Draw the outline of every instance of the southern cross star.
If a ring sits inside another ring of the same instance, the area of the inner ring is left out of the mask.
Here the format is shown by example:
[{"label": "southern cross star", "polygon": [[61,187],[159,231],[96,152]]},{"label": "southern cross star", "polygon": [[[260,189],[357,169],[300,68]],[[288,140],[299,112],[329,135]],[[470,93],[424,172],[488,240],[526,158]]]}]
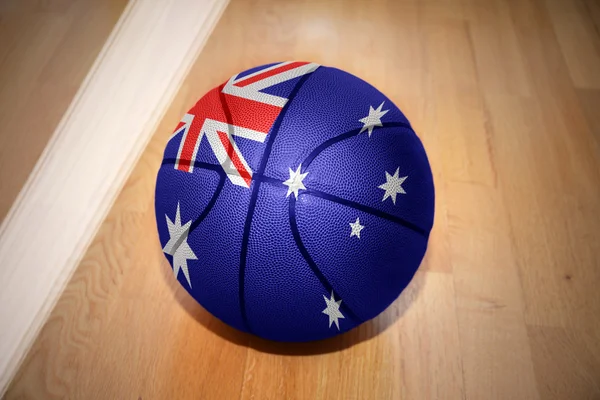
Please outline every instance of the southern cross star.
[{"label": "southern cross star", "polygon": [[399,177],[399,168],[397,168],[394,175],[390,175],[387,171],[385,172],[386,176],[386,182],[377,187],[386,191],[385,192],[382,202],[386,200],[390,196],[395,206],[396,197],[398,193],[407,194],[401,185],[406,180],[408,176]]},{"label": "southern cross star", "polygon": [[383,101],[377,109],[373,109],[373,107],[369,105],[369,115],[359,120],[364,125],[359,133],[361,133],[368,129],[368,135],[370,139],[370,137],[373,131],[374,127],[379,127],[383,126],[381,121],[381,117],[383,117],[390,109],[382,111],[382,107],[384,103]]},{"label": "southern cross star", "polygon": [[357,236],[360,240],[360,235],[362,228],[363,230],[365,226],[360,224],[360,221],[358,217],[354,223],[349,223],[351,230],[350,237],[355,236]]},{"label": "southern cross star", "polygon": [[339,310],[342,300],[336,301],[333,292],[331,294],[331,298],[329,299],[325,296],[323,296],[327,306],[321,313],[325,314],[329,316],[329,327],[331,327],[334,322],[339,330],[339,318],[345,318]]},{"label": "southern cross star", "polygon": [[289,170],[290,178],[282,183],[287,186],[288,186],[288,190],[286,196],[287,198],[293,192],[297,200],[298,196],[299,189],[306,189],[302,181],[306,176],[309,172],[301,173],[301,164],[294,172],[290,167]]},{"label": "southern cross star", "polygon": [[197,257],[190,247],[187,241],[190,226],[192,221],[188,221],[185,225],[181,225],[180,207],[178,202],[175,221],[171,221],[167,215],[165,215],[170,238],[162,251],[170,255],[173,257],[173,270],[176,279],[180,270],[182,270],[185,277],[191,288],[191,282],[187,262],[187,260],[197,260]]}]

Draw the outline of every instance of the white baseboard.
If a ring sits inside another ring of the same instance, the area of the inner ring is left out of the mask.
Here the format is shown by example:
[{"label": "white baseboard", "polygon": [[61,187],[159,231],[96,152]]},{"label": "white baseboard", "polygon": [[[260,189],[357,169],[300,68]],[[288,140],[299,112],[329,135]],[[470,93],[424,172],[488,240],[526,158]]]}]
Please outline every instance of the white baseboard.
[{"label": "white baseboard", "polygon": [[4,392],[95,234],[118,193],[226,6],[229,0],[131,0],[70,106],[0,229],[0,398]]}]

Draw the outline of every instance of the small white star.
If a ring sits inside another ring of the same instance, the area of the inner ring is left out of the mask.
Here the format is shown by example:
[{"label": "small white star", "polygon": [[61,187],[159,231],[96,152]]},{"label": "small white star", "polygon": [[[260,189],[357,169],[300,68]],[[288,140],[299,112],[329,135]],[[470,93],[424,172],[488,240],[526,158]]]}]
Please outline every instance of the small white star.
[{"label": "small white star", "polygon": [[327,299],[327,297],[323,296],[326,302],[327,306],[321,313],[325,314],[329,316],[329,327],[331,327],[334,321],[339,331],[339,318],[345,318],[339,310],[342,300],[335,301],[333,290],[331,294],[331,299]]},{"label": "small white star", "polygon": [[287,198],[293,192],[297,200],[298,196],[299,189],[306,189],[302,181],[306,176],[309,172],[301,173],[301,164],[295,172],[290,167],[289,170],[290,178],[282,183],[288,186],[288,190],[286,196]]},{"label": "small white star", "polygon": [[357,236],[360,240],[360,235],[362,228],[363,230],[365,226],[360,224],[360,221],[358,217],[354,223],[349,223],[351,230],[350,237],[355,236]]},{"label": "small white star", "polygon": [[381,122],[381,117],[383,117],[390,109],[382,111],[382,107],[384,103],[383,101],[377,109],[373,109],[373,107],[369,105],[369,115],[359,120],[360,122],[364,124],[360,132],[361,133],[368,129],[368,135],[370,139],[370,137],[373,131],[374,127],[379,127],[383,126]]},{"label": "small white star", "polygon": [[180,207],[178,202],[175,220],[175,222],[171,221],[167,215],[165,215],[168,227],[170,239],[169,240],[163,249],[165,253],[173,256],[173,267],[175,278],[177,278],[180,269],[182,270],[190,287],[191,287],[190,277],[187,262],[187,260],[197,260],[196,256],[190,247],[187,241],[190,226],[192,221],[188,221],[185,225],[181,226]]},{"label": "small white star", "polygon": [[395,206],[396,197],[398,193],[406,194],[405,190],[401,186],[403,182],[407,179],[407,176],[399,177],[399,168],[397,168],[394,175],[390,175],[387,171],[385,172],[386,176],[386,183],[383,184],[377,187],[385,190],[385,193],[382,202],[386,200],[390,196]]}]

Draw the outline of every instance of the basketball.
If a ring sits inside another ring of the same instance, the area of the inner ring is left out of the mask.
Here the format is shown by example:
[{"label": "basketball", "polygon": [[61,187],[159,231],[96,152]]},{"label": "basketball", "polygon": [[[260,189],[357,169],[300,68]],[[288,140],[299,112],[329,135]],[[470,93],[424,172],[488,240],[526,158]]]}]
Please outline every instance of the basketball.
[{"label": "basketball", "polygon": [[203,308],[231,327],[271,340],[290,342],[313,341],[344,333],[379,315],[395,301],[414,276],[425,254],[434,216],[434,182],[425,149],[405,115],[379,90],[357,77],[339,69],[308,62],[283,62],[261,66],[239,73],[204,95],[183,117],[168,140],[156,181],[155,208],[158,233],[163,253],[171,265],[173,276]]}]

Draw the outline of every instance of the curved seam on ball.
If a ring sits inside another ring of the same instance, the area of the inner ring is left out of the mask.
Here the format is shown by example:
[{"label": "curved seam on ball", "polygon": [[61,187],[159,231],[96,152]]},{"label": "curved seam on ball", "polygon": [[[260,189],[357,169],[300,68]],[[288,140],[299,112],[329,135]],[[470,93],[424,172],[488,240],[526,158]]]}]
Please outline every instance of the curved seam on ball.
[{"label": "curved seam on ball", "polygon": [[[329,295],[331,292],[337,300],[342,298],[329,282],[312,258],[303,243],[301,239],[296,220],[296,212],[295,208],[296,200],[294,196],[290,196],[289,205],[289,216],[290,226],[294,240],[301,254],[315,275],[319,280]],[[341,302],[341,306],[345,311],[346,315],[355,321],[357,326],[364,321],[355,314],[348,306],[345,302]]]},{"label": "curved seam on ball", "polygon": [[[387,220],[405,227],[429,239],[430,232],[404,219],[369,206],[333,195],[325,192],[309,188],[300,192],[299,196],[307,195],[318,197],[344,205]],[[253,174],[253,181],[261,182],[284,187],[282,180],[263,175]],[[204,162],[194,162],[194,168],[216,170],[221,168],[220,165],[203,163]],[[175,159],[165,159],[163,165],[175,164]]]},{"label": "curved seam on ball", "polygon": [[[322,143],[313,150],[305,159],[301,164],[302,166],[302,172],[304,172],[316,157],[323,151],[334,144],[346,139],[356,136],[360,134],[362,128],[356,128],[331,138]],[[389,122],[387,123],[383,123],[381,128],[402,127],[410,130],[414,135],[414,132],[409,124],[401,122]]]},{"label": "curved seam on ball", "polygon": [[[258,197],[261,180],[252,181],[253,186],[243,232],[240,255],[239,274],[238,282],[239,298],[242,320],[248,332],[253,333],[247,317],[245,299],[245,273],[249,239],[252,220]],[[268,139],[257,173],[259,175],[263,175],[265,169],[271,152],[274,141],[281,126],[281,124],[292,102],[303,85],[312,74],[312,72],[303,76],[292,90],[286,103],[275,121]]]}]

